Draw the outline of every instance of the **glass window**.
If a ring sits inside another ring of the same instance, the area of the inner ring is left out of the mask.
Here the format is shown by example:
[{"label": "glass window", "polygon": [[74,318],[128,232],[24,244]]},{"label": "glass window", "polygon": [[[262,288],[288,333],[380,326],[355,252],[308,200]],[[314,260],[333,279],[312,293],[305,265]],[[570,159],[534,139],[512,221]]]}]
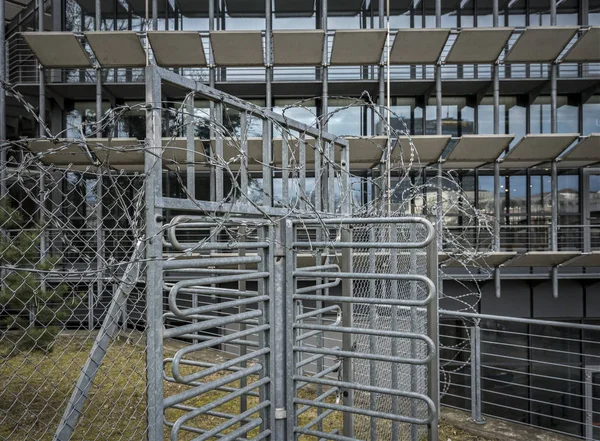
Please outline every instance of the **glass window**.
[{"label": "glass window", "polygon": [[[303,123],[310,126],[317,126],[317,116],[316,103],[314,99],[308,100],[277,99],[274,106],[273,111],[286,117]],[[274,127],[274,137],[281,137],[281,130],[276,124]]]},{"label": "glass window", "polygon": [[331,133],[342,136],[350,135],[351,136],[359,136],[362,134],[363,120],[362,116],[363,106],[358,105],[356,100],[333,99],[329,100],[328,131]]},{"label": "glass window", "polygon": [[523,27],[527,25],[526,15],[527,11],[526,6],[526,0],[512,0],[505,3],[506,7],[502,8],[502,11],[505,15],[506,24],[510,26],[517,27]]},{"label": "glass window", "polygon": [[535,220],[537,216],[546,215],[550,214],[552,209],[551,192],[551,177],[548,175],[535,175],[531,177],[530,185],[531,197],[531,205],[532,223],[537,224]]},{"label": "glass window", "polygon": [[[494,114],[493,97],[484,97],[478,107],[478,121],[477,134],[494,134]],[[501,100],[499,106],[499,129],[500,133],[504,133],[505,121],[505,105]]]},{"label": "glass window", "polygon": [[[494,211],[494,176],[478,176],[478,209],[484,214],[493,215]],[[506,191],[504,183],[505,178],[501,176],[500,181],[500,196],[503,200]]]},{"label": "glass window", "polygon": [[579,0],[564,0],[557,2],[557,26],[577,25],[579,24]]},{"label": "glass window", "polygon": [[[551,105],[549,96],[543,96],[537,98],[530,107],[530,133],[551,133]],[[577,106],[569,105],[566,95],[557,97],[557,133],[579,133],[578,114]]]},{"label": "glass window", "polygon": [[579,213],[579,175],[560,175],[558,178],[558,214],[566,214]]},{"label": "glass window", "polygon": [[527,214],[527,209],[526,180],[526,176],[516,176],[509,176],[507,181],[508,187],[506,194],[506,203],[504,211],[509,214],[523,216]]},{"label": "glass window", "polygon": [[600,95],[595,95],[588,100],[583,106],[583,135],[588,135],[591,133],[596,133],[600,132]]}]

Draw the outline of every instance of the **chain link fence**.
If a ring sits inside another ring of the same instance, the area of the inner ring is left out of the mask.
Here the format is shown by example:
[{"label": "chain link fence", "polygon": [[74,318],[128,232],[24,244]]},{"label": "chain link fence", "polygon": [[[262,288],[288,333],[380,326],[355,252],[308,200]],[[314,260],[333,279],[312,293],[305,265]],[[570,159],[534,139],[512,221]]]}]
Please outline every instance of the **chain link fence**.
[{"label": "chain link fence", "polygon": [[[36,154],[16,143],[12,144],[1,184],[0,213],[0,440],[42,440],[65,439],[68,433],[73,440],[119,440],[144,439],[146,430],[145,307],[142,263],[140,259],[144,227],[143,216],[144,178],[142,174],[113,170],[108,163],[98,167],[73,165],[63,168],[51,166],[55,159],[76,149],[94,148],[96,152],[110,154],[100,141],[81,141],[46,146],[43,154]],[[117,325],[103,342],[100,326],[105,320],[113,320]],[[118,292],[123,292],[122,301],[111,309]],[[95,375],[85,378],[84,370],[91,367]]]}]

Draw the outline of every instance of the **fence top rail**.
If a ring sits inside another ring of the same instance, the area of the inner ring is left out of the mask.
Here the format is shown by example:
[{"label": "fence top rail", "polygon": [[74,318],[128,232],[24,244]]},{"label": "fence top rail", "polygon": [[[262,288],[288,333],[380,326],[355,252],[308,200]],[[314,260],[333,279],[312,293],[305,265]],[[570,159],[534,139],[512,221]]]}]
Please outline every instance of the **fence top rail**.
[{"label": "fence top rail", "polygon": [[600,326],[575,323],[546,320],[516,317],[493,315],[483,314],[464,312],[452,311],[440,309],[440,316],[446,316],[460,318],[466,318],[504,321],[516,323],[531,324],[562,327],[576,329],[595,331],[600,331]]}]

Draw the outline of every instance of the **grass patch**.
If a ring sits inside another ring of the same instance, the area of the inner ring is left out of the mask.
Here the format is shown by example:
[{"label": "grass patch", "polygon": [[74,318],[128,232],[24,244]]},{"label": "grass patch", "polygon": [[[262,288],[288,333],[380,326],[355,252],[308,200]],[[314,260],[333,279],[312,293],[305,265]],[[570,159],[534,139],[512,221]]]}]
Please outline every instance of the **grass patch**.
[{"label": "grass patch", "polygon": [[[0,441],[22,441],[26,440],[51,441],[92,345],[92,340],[61,336],[49,354],[36,352],[8,357],[0,351]],[[97,376],[73,436],[72,441],[111,440],[144,440],[146,423],[145,354],[141,338],[139,345],[118,341],[112,343]],[[189,422],[189,426],[204,430],[210,430],[227,422],[227,416],[240,413],[240,399],[236,398]],[[485,441],[459,430],[443,422],[440,426],[440,441]],[[211,403],[229,393],[225,391],[212,391],[183,402],[184,406],[201,407]],[[323,431],[327,432],[342,427],[342,413],[336,411],[329,414],[323,421]],[[188,390],[190,386],[164,382],[165,396],[172,396]],[[299,417],[299,425],[303,426],[317,416],[317,408],[311,408]],[[174,421],[186,413],[185,409],[169,409],[166,414],[168,421]],[[315,397],[316,391],[305,388],[299,392],[300,398],[311,399]],[[226,374],[222,372],[202,378],[202,382],[219,380]],[[179,439],[185,441],[193,439],[197,434],[181,431]],[[259,404],[259,397],[247,397],[247,409]],[[197,371],[198,367],[183,366],[182,373],[186,374]],[[237,424],[223,431],[228,433],[241,427]],[[240,387],[240,382],[236,381],[225,385],[229,387]],[[165,427],[165,439],[170,439],[170,428]],[[172,356],[174,351],[165,348],[165,357]],[[301,440],[311,440],[315,437],[303,436]],[[248,382],[256,381],[258,377],[249,377]],[[326,401],[335,402],[335,396],[331,396]],[[249,435],[259,433],[257,427]],[[250,419],[257,418],[258,414],[253,414]]]}]

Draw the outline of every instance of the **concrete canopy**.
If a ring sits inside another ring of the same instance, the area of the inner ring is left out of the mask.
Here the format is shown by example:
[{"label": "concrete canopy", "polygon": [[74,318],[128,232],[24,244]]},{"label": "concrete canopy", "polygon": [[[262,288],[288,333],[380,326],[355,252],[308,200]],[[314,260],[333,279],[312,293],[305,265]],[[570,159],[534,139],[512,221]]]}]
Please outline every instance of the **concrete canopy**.
[{"label": "concrete canopy", "polygon": [[517,252],[493,252],[491,253],[477,256],[472,259],[466,260],[463,258],[456,260],[451,258],[443,265],[450,267],[471,267],[492,268],[500,266],[517,255]]},{"label": "concrete canopy", "polygon": [[211,45],[213,52],[215,64],[225,66],[238,66],[242,67],[259,66],[264,66],[262,35],[262,31],[210,31],[210,37]]},{"label": "concrete canopy", "polygon": [[158,65],[166,67],[205,67],[207,63],[203,47],[202,41],[198,32],[194,31],[156,31],[147,33],[153,51],[154,57]]},{"label": "concrete canopy", "polygon": [[89,56],[78,39],[74,34],[66,32],[23,32],[22,35],[25,41],[44,68],[91,68],[92,66]]},{"label": "concrete canopy", "polygon": [[325,32],[322,30],[276,30],[272,32],[273,38],[273,64],[283,66],[319,66],[322,62],[325,37]]},{"label": "concrete canopy", "polygon": [[451,135],[415,135],[410,137],[414,145],[414,151],[412,151],[408,137],[403,137],[399,138],[400,144],[400,149],[397,145],[392,155],[402,160],[403,164],[407,166],[411,160],[411,152],[413,157],[413,167],[417,168],[438,161],[451,138]]},{"label": "concrete canopy", "polygon": [[531,251],[517,256],[504,264],[503,266],[510,267],[550,267],[559,265],[581,254],[577,252],[559,251]]},{"label": "concrete canopy", "polygon": [[[187,162],[187,138],[177,137],[179,138],[163,138],[162,147],[163,145],[163,164],[170,170],[185,173]],[[204,146],[209,141],[195,138],[194,143],[194,158],[193,162],[196,171],[201,170],[206,170],[208,167],[209,157]]]},{"label": "concrete canopy", "polygon": [[390,63],[396,65],[425,64],[432,64],[436,63],[440,56],[450,33],[450,29],[429,29],[400,29],[396,34],[390,53]]},{"label": "concrete canopy", "polygon": [[514,137],[514,135],[464,135],[459,140],[444,162],[444,167],[449,168],[473,168],[495,161],[508,146]]},{"label": "concrete canopy", "polygon": [[445,61],[447,63],[494,63],[498,58],[505,47],[513,31],[513,28],[470,28],[462,29],[456,39]]},{"label": "concrete canopy", "polygon": [[135,31],[115,31],[111,32],[95,31],[85,33],[86,38],[96,57],[99,63],[103,67],[144,67],[146,64],[146,54]]},{"label": "concrete canopy", "polygon": [[548,162],[555,159],[578,138],[578,134],[529,134],[522,138],[508,153],[503,159],[501,163],[502,167],[510,168],[514,167],[521,168],[526,168],[544,162]]},{"label": "concrete canopy", "polygon": [[577,41],[564,57],[563,61],[568,62],[596,62],[600,61],[600,26],[591,27],[581,38],[580,37]]},{"label": "concrete canopy", "polygon": [[558,167],[565,168],[570,168],[581,167],[599,162],[600,162],[600,133],[592,133],[586,137],[559,158]]},{"label": "concrete canopy", "polygon": [[562,264],[560,266],[571,267],[600,267],[600,251],[592,251],[592,252],[581,254],[581,255]]},{"label": "concrete canopy", "polygon": [[554,61],[559,55],[576,33],[579,27],[568,27],[548,26],[546,27],[528,27],[514,44],[504,59],[504,63],[521,63],[544,62],[549,63]]},{"label": "concrete canopy", "polygon": [[360,30],[337,30],[334,37],[330,63],[333,65],[368,65],[379,64],[386,38],[386,31],[378,29],[364,29]]},{"label": "concrete canopy", "polygon": [[139,148],[140,142],[137,138],[89,138],[87,139],[63,139],[56,142],[48,140],[38,140],[30,142],[28,147],[33,153],[37,153],[44,164],[66,167],[72,165],[81,170],[98,165],[90,159],[90,155],[84,151],[88,149],[97,159],[101,163],[115,169],[138,171],[144,171],[144,155],[143,150]]}]

